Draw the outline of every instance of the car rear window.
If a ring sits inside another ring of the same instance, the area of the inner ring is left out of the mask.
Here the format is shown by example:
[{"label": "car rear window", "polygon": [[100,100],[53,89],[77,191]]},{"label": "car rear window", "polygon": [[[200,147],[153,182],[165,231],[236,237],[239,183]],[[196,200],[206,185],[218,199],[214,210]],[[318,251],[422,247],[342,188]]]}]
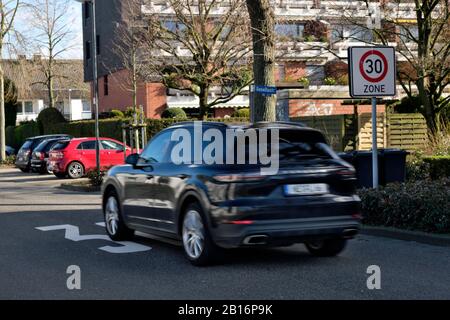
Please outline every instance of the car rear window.
[{"label": "car rear window", "polygon": [[33,140],[26,140],[23,145],[22,144],[21,150],[29,149],[31,148],[33,144]]},{"label": "car rear window", "polygon": [[60,141],[56,143],[51,149],[52,151],[55,150],[55,151],[64,150],[68,145],[70,141]]},{"label": "car rear window", "polygon": [[[294,129],[278,129],[279,139],[278,144],[279,160],[287,160],[305,158],[330,158],[333,156],[322,147],[327,144],[325,137],[319,132],[314,130]],[[252,141],[248,138],[246,138],[243,147],[242,142],[235,139],[234,152],[235,150],[235,159],[237,159],[237,153],[239,149],[245,148],[246,163],[249,161],[249,155],[250,147],[256,147],[256,151],[261,146],[256,139],[256,146],[254,145],[255,141]],[[272,151],[270,147],[271,141],[271,129],[267,129],[267,134],[268,154],[271,154]]]},{"label": "car rear window", "polygon": [[45,141],[45,140],[41,142],[36,146],[37,147],[33,150],[39,152],[44,151],[47,145],[48,145],[48,141]]}]

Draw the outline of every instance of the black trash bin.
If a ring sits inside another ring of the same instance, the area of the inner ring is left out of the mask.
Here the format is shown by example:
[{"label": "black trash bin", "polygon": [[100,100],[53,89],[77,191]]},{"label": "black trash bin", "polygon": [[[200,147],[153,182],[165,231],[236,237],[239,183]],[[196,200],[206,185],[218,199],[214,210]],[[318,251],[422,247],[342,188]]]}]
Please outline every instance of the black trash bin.
[{"label": "black trash bin", "polygon": [[355,151],[350,151],[346,152],[342,152],[338,153],[338,156],[345,161],[353,166],[354,166]]},{"label": "black trash bin", "polygon": [[398,182],[404,182],[406,175],[406,158],[409,153],[407,151],[399,149],[381,149],[379,152],[379,159],[381,160],[379,166],[380,167],[379,174],[379,181],[381,185],[386,185],[387,183]]},{"label": "black trash bin", "polygon": [[[372,151],[355,151],[354,160],[354,164],[359,187],[371,188],[373,186],[372,163]],[[380,153],[378,153],[378,161],[380,164]]]}]

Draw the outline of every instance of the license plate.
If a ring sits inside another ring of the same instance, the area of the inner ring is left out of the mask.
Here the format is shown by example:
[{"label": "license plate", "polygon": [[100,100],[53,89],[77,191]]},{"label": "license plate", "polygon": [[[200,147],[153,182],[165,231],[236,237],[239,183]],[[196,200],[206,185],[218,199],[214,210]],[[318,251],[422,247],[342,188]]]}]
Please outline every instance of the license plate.
[{"label": "license plate", "polygon": [[318,195],[325,194],[329,192],[329,186],[326,184],[294,184],[290,185],[285,185],[284,187],[284,191],[285,195],[292,196],[299,195],[297,196],[304,195]]}]

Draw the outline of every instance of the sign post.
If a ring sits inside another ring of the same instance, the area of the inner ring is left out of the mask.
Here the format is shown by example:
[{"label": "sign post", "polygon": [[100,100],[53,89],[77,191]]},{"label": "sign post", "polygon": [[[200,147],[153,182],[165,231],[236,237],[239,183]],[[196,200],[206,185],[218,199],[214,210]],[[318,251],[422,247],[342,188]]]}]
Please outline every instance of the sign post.
[{"label": "sign post", "polygon": [[250,119],[253,124],[255,121],[255,107],[254,100],[255,94],[260,94],[264,96],[269,96],[276,95],[277,91],[277,87],[273,86],[259,85],[250,85],[249,97],[250,101]]},{"label": "sign post", "polygon": [[395,49],[392,47],[379,46],[377,47],[349,47],[348,51],[350,95],[353,97],[370,97],[372,106],[372,166],[373,188],[378,188],[378,161],[377,138],[377,111],[376,107],[377,101],[377,97],[392,96],[396,96],[396,68]]}]

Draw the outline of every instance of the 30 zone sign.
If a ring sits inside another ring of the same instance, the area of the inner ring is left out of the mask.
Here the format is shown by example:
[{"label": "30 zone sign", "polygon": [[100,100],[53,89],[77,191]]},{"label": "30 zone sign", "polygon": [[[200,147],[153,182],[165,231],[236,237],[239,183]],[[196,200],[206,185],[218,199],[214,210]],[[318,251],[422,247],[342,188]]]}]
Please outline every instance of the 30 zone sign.
[{"label": "30 zone sign", "polygon": [[350,96],[355,97],[359,97],[396,96],[396,70],[395,49],[392,47],[349,47],[349,53]]}]

